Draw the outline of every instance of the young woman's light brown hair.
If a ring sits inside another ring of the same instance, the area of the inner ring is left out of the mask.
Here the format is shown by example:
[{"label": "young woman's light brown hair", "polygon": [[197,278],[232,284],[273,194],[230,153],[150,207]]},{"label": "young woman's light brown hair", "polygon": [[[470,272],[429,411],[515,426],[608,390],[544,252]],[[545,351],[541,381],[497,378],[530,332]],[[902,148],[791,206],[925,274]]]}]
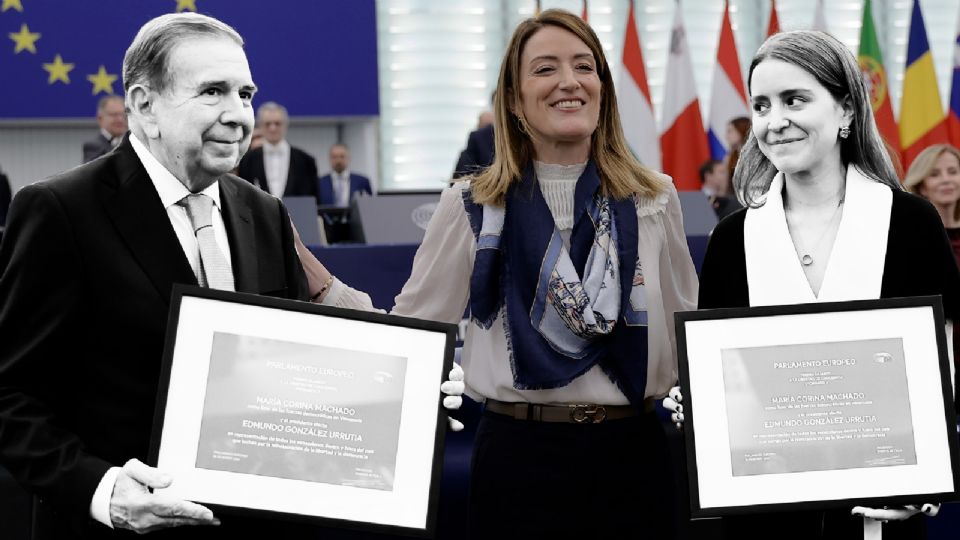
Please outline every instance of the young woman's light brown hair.
[{"label": "young woman's light brown hair", "polygon": [[473,198],[477,203],[503,205],[506,193],[512,183],[520,180],[525,167],[534,159],[533,145],[523,126],[525,121],[512,112],[511,104],[520,104],[521,56],[525,45],[531,36],[546,26],[554,26],[573,33],[590,49],[597,63],[597,74],[601,81],[601,101],[598,125],[591,137],[591,157],[596,165],[601,181],[601,189],[605,195],[620,199],[636,194],[646,197],[652,197],[664,191],[668,186],[657,174],[641,165],[629,149],[622,130],[612,77],[599,40],[591,28],[578,16],[563,10],[549,9],[521,22],[514,32],[503,58],[497,86],[494,97],[495,131],[495,159],[491,166],[472,178]]},{"label": "young woman's light brown hair", "polygon": [[[906,173],[903,183],[904,188],[910,192],[921,196],[920,189],[924,181],[931,173],[935,165],[937,160],[942,154],[947,153],[952,154],[960,163],[960,149],[948,144],[936,144],[926,148],[914,159]],[[960,203],[958,203],[954,210],[954,219],[960,222]]]}]

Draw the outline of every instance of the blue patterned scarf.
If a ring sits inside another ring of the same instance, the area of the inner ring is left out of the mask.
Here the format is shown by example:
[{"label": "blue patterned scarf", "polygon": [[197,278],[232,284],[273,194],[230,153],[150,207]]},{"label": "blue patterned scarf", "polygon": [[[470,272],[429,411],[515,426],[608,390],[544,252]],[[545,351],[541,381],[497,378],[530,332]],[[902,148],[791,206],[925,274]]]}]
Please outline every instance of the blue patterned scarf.
[{"label": "blue patterned scarf", "polygon": [[645,290],[637,253],[637,218],[634,199],[612,200],[600,195],[600,180],[595,166],[591,160],[578,180],[575,190],[574,224],[567,250],[536,180],[532,164],[527,167],[521,180],[509,188],[504,208],[474,204],[469,188],[464,191],[464,203],[478,244],[471,282],[471,317],[476,324],[488,330],[502,310],[516,389],[545,389],[563,387],[598,363],[635,406],[642,407],[647,377],[647,320]]}]

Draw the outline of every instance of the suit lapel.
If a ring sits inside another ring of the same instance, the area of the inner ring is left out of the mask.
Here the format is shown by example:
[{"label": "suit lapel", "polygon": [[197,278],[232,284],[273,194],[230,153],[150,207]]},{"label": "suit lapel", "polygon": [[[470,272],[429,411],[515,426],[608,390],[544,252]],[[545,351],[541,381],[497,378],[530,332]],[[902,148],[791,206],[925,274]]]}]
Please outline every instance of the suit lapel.
[{"label": "suit lapel", "polygon": [[258,293],[257,287],[259,274],[254,226],[251,210],[248,203],[241,197],[231,178],[224,176],[219,181],[224,223],[230,247],[235,286],[237,292]]},{"label": "suit lapel", "polygon": [[128,134],[116,151],[116,177],[104,180],[108,184],[114,184],[111,189],[105,190],[102,200],[105,210],[137,261],[156,288],[164,302],[169,302],[173,283],[197,284],[197,280],[185,256],[157,192],[128,139]]}]

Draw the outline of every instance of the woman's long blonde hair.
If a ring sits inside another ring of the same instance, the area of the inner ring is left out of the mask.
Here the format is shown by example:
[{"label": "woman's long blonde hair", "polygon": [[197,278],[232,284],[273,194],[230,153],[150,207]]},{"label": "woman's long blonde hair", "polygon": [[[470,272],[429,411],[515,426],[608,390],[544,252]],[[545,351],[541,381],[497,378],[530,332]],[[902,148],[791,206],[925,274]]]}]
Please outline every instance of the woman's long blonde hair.
[{"label": "woman's long blonde hair", "polygon": [[628,148],[621,125],[612,77],[599,40],[590,27],[576,15],[560,9],[549,9],[520,23],[514,32],[503,58],[497,86],[494,96],[495,130],[495,158],[491,166],[472,178],[473,198],[477,203],[503,205],[506,194],[511,184],[521,179],[524,169],[535,156],[532,141],[526,133],[525,120],[512,113],[510,103],[521,103],[520,88],[521,74],[520,61],[524,46],[532,35],[546,26],[553,26],[571,32],[590,48],[597,63],[597,73],[602,83],[600,111],[598,125],[591,138],[591,156],[598,170],[603,194],[620,200],[636,194],[646,197],[656,196],[667,188],[667,183],[652,171],[641,165]]}]

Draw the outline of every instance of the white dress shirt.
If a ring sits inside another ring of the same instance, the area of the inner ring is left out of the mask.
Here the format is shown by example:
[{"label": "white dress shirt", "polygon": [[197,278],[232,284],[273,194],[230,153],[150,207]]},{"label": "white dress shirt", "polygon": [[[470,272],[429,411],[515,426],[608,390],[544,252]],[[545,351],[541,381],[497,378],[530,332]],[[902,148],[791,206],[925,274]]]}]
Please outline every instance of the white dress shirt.
[{"label": "white dress shirt", "polygon": [[[191,193],[188,189],[153,156],[141,141],[131,132],[130,140],[134,150],[147,172],[159,196],[174,230],[195,275],[200,271],[199,247],[190,221],[185,209],[176,203]],[[90,516],[97,521],[113,528],[109,512],[112,493],[120,468],[112,466],[101,480],[91,500]],[[216,241],[232,270],[231,255],[223,220],[218,181],[200,192],[213,198],[212,221]]]},{"label": "white dress shirt", "polygon": [[346,168],[341,174],[334,171],[330,172],[334,198],[334,202],[336,206],[345,207],[350,205],[350,171]]},{"label": "white dress shirt", "polygon": [[122,139],[122,136],[115,137],[109,133],[106,129],[101,128],[100,131],[101,135],[110,143],[112,147],[116,147]]},{"label": "white dress shirt", "polygon": [[289,143],[285,140],[281,140],[278,144],[274,145],[268,142],[264,142],[262,146],[263,152],[264,167],[268,189],[270,194],[278,198],[283,197],[288,177],[290,157],[291,152]]}]

